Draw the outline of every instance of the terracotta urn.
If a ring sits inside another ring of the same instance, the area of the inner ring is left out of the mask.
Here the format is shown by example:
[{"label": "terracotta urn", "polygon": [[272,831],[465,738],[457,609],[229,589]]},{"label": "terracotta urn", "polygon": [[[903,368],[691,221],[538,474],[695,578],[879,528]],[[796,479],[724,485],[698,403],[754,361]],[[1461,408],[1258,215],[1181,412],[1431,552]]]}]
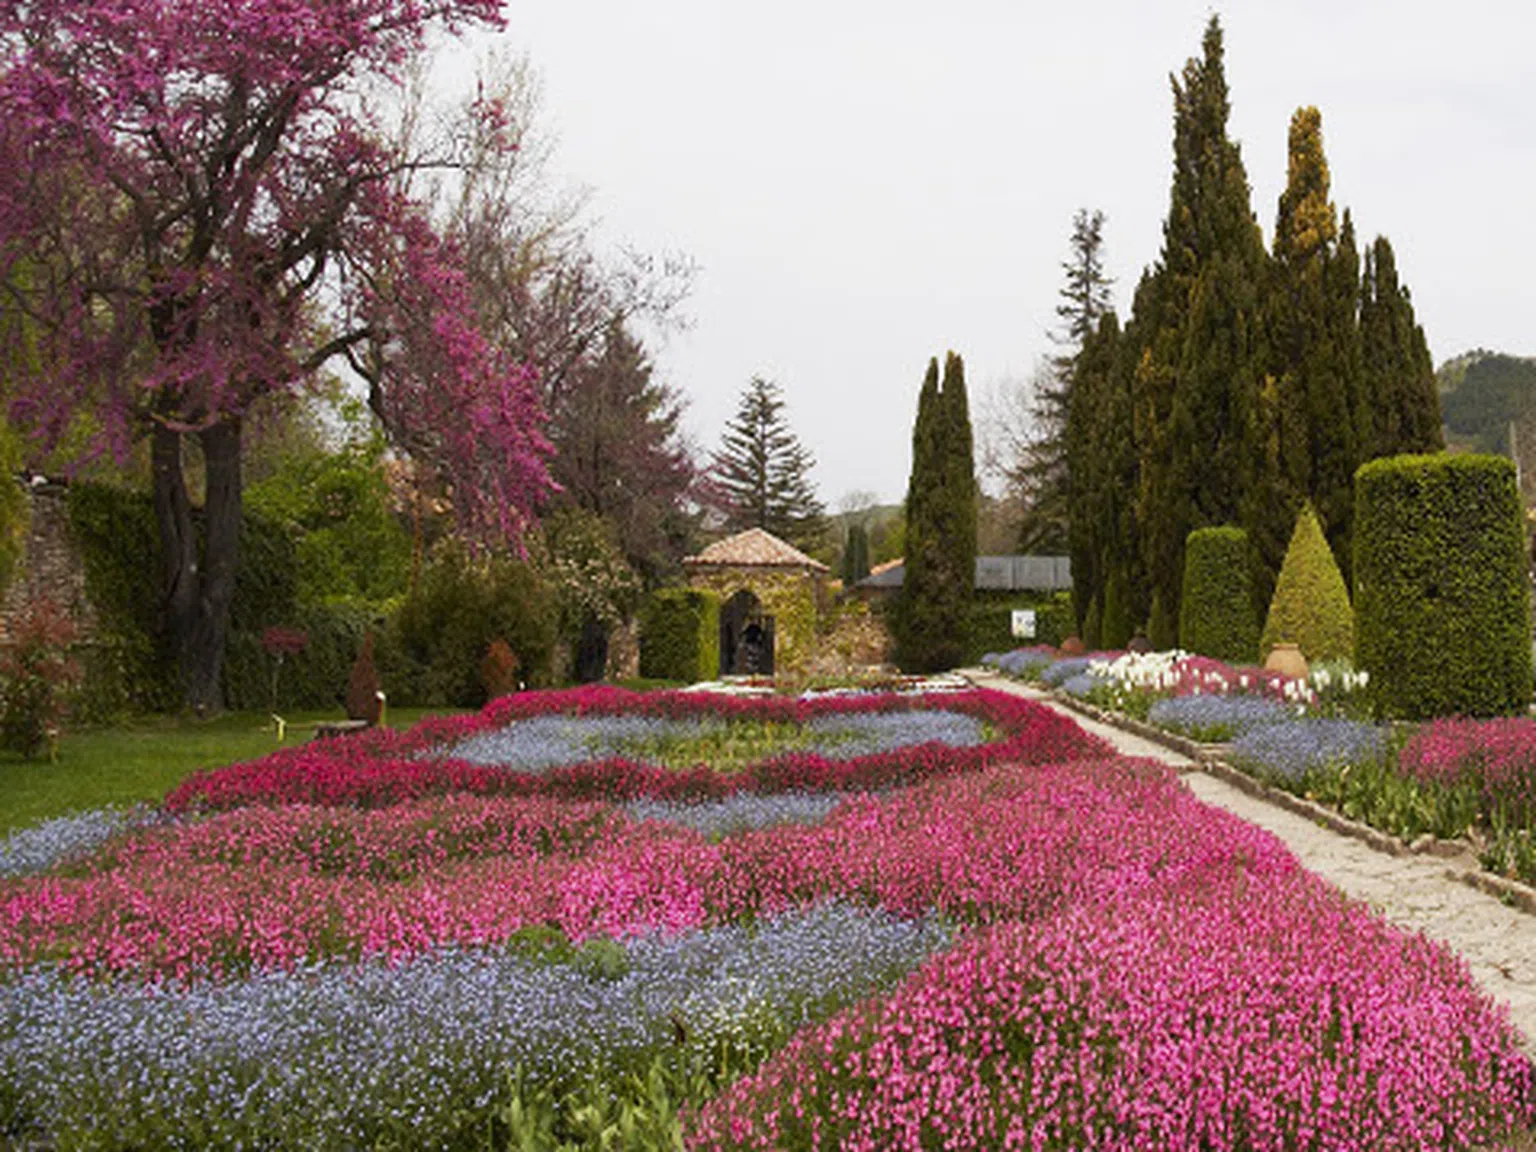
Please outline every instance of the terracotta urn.
[{"label": "terracotta urn", "polygon": [[1294,643],[1275,643],[1264,662],[1264,669],[1299,679],[1305,679],[1308,674],[1308,664],[1298,645]]}]

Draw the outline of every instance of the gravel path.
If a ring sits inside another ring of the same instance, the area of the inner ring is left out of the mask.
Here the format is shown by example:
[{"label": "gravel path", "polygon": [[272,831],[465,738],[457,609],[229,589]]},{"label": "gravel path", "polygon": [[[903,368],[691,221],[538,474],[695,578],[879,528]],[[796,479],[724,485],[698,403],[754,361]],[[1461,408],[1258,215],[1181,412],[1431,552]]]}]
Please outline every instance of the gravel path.
[{"label": "gravel path", "polygon": [[1384,853],[1247,793],[1201,770],[1196,761],[1153,742],[1078,714],[1027,684],[979,673],[971,678],[979,685],[1030,697],[1071,717],[1086,730],[1110,742],[1125,755],[1157,759],[1179,768],[1184,783],[1196,796],[1278,836],[1306,868],[1330,882],[1349,897],[1365,902],[1395,925],[1442,942],[1466,959],[1479,986],[1510,1009],[1512,1023],[1524,1034],[1529,1049],[1536,1050],[1536,917],[1515,909],[1457,879],[1455,873],[1473,864],[1428,857],[1402,857]]}]

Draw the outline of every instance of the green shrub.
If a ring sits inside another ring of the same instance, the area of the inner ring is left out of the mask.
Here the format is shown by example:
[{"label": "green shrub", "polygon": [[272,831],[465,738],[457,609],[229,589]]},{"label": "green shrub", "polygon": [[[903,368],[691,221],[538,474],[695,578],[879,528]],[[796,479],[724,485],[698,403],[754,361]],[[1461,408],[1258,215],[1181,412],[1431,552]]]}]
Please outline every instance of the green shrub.
[{"label": "green shrub", "polygon": [[532,565],[504,557],[474,557],[461,545],[449,539],[437,546],[416,587],[389,620],[376,655],[381,681],[391,703],[424,706],[480,707],[487,698],[479,670],[493,641],[503,638],[516,656],[521,678],[533,687],[550,684],[559,613],[556,594]]},{"label": "green shrub", "polygon": [[1296,643],[1309,664],[1325,660],[1352,659],[1354,651],[1353,612],[1343,578],[1314,511],[1308,501],[1300,511],[1279,574],[1260,642],[1260,657],[1265,658],[1276,643]]},{"label": "green shrub", "polygon": [[1179,628],[1179,645],[1183,650],[1233,663],[1252,663],[1256,659],[1259,631],[1252,604],[1247,534],[1240,528],[1228,526],[1197,529],[1187,537]]},{"label": "green shrub", "polygon": [[1513,463],[1497,456],[1441,455],[1391,457],[1368,462],[1356,472],[1354,552],[1356,665],[1369,673],[1372,698],[1381,713],[1395,718],[1420,719],[1445,715],[1487,716],[1523,712],[1531,696],[1531,639],[1522,511]]},{"label": "green shrub", "polygon": [[694,589],[663,589],[652,594],[642,609],[640,633],[640,676],[650,678],[694,682],[711,680],[719,676],[719,597],[709,591]]}]

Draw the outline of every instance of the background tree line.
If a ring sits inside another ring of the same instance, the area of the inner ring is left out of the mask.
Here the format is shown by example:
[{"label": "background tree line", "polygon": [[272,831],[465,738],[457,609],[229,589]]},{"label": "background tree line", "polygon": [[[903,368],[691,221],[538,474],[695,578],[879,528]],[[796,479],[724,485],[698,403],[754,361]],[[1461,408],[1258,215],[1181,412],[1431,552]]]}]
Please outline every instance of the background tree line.
[{"label": "background tree line", "polygon": [[1197,56],[1171,82],[1174,107],[1174,172],[1160,256],[1142,275],[1124,323],[1109,306],[1109,282],[1103,272],[1104,218],[1082,211],[1074,223],[1060,311],[1066,347],[1038,391],[1032,414],[1039,426],[1013,464],[1011,480],[1027,504],[1022,543],[1062,542],[1071,554],[1079,626],[1099,620],[1104,646],[1119,647],[1145,625],[1155,645],[1172,646],[1180,606],[1185,540],[1195,528],[1228,524],[1244,527],[1253,544],[1255,613],[1267,605],[1299,507],[1309,499],[1347,579],[1349,573],[1353,474],[1366,459],[1443,447],[1433,365],[1389,240],[1379,236],[1361,250],[1350,212],[1339,215],[1332,200],[1318,109],[1300,107],[1289,126],[1287,183],[1279,201],[1273,242],[1267,249],[1253,210],[1240,148],[1227,136],[1229,105],[1221,26],[1213,16]]}]

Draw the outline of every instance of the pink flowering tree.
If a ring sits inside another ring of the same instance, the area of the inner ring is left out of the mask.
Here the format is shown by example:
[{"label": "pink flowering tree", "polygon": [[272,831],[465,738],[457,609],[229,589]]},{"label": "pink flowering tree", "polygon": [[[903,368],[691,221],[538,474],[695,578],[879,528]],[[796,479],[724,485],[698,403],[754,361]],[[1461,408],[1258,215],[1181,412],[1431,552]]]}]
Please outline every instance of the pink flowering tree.
[{"label": "pink flowering tree", "polygon": [[[47,448],[88,428],[87,454],[125,455],[136,440],[149,439],[155,512],[163,551],[164,613],[190,706],[216,709],[237,557],[242,426],[263,396],[304,388],[323,367],[344,361],[365,381],[369,404],[396,443],[440,471],[466,527],[486,538],[517,541],[551,482],[534,373],[483,336],[458,253],[409,192],[413,172],[458,167],[463,148],[450,137],[417,155],[403,152],[375,116],[431,34],[500,25],[500,0],[3,0],[0,14],[0,361],[9,367],[12,416]],[[198,440],[207,468],[203,531],[195,523],[182,461],[188,437]],[[513,138],[502,106],[484,101],[474,145]]]}]

